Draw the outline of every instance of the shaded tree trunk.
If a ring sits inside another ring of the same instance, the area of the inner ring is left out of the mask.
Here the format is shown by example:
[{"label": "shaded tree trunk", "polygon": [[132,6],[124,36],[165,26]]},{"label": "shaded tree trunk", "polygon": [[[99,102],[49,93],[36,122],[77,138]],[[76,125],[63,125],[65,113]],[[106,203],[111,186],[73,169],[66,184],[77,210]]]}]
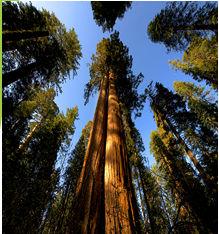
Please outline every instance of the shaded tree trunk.
[{"label": "shaded tree trunk", "polygon": [[107,111],[108,83],[108,79],[106,76],[102,81],[99,97],[94,118],[93,125],[90,136],[84,161],[82,170],[77,186],[75,199],[73,207],[73,218],[69,221],[72,225],[71,233],[87,233],[91,234],[96,233],[104,233],[104,203],[103,184],[105,152],[106,140],[107,118]]},{"label": "shaded tree trunk", "polygon": [[181,137],[180,135],[171,123],[168,118],[161,114],[162,113],[157,113],[157,115],[159,119],[174,135],[178,141],[183,147],[185,152],[192,162],[195,167],[199,173],[200,177],[202,178],[204,182],[208,187],[210,189],[212,189],[212,184],[210,178],[210,176],[205,172],[203,168],[199,162],[196,158],[192,151],[191,151],[185,142]]},{"label": "shaded tree trunk", "polygon": [[113,233],[137,233],[138,230],[136,217],[136,208],[134,202],[134,197],[132,185],[131,174],[128,161],[125,143],[124,134],[122,126],[121,111],[119,105],[119,101],[116,92],[115,82],[115,78],[112,73],[110,73],[108,105],[107,135],[105,164],[104,183],[105,216],[105,233],[109,234]]},{"label": "shaded tree trunk", "polygon": [[140,181],[140,176],[138,172],[138,169],[135,165],[134,168],[137,182],[137,187],[139,194],[140,198],[140,202],[143,216],[144,222],[145,224],[146,220],[146,213],[145,206],[142,195],[141,188],[142,187]]},{"label": "shaded tree trunk", "polygon": [[[188,212],[191,212],[197,223],[197,227],[201,234],[202,233],[215,233],[215,229],[214,224],[215,220],[214,219],[214,214],[212,215],[210,211],[213,207],[209,207],[206,198],[204,194],[198,194],[194,185],[196,181],[187,180],[184,175],[184,171],[178,166],[175,160],[172,155],[170,155],[167,150],[162,156],[164,162],[168,167],[169,172],[168,173],[174,178],[173,183],[173,190],[175,190],[178,197],[180,198]],[[205,208],[205,212],[202,211],[203,204],[206,204]]]},{"label": "shaded tree trunk", "polygon": [[15,50],[18,46],[17,42],[21,41],[22,40],[28,40],[35,39],[35,40],[42,37],[48,37],[49,35],[49,31],[41,30],[42,31],[26,30],[24,31],[8,31],[4,32],[3,30],[2,41],[2,50],[5,51]]},{"label": "shaded tree trunk", "polygon": [[13,83],[18,80],[23,79],[27,79],[28,76],[35,71],[36,71],[39,66],[39,64],[38,62],[34,62],[24,66],[23,66],[9,72],[2,74],[2,86],[3,88]]},{"label": "shaded tree trunk", "polygon": [[138,170],[139,174],[142,187],[143,191],[144,199],[146,204],[148,215],[149,220],[151,229],[151,233],[154,234],[156,234],[156,226],[155,221],[152,214],[150,205],[148,199],[147,190],[146,192],[147,185],[145,183],[144,177],[141,168],[138,168]]},{"label": "shaded tree trunk", "polygon": [[68,204],[69,196],[69,191],[71,184],[70,186],[70,182],[68,182],[67,187],[63,194],[62,195],[62,202],[57,222],[57,227],[56,225],[54,233],[58,232],[62,232],[63,230],[63,224],[66,213],[66,209]]}]

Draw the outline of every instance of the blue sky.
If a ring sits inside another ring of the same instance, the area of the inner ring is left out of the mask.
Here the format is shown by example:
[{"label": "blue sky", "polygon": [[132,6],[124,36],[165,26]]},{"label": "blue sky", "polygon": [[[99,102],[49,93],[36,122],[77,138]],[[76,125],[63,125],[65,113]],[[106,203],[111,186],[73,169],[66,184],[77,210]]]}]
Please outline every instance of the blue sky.
[{"label": "blue sky", "polygon": [[[101,28],[96,25],[93,17],[90,2],[70,2],[32,1],[33,5],[39,9],[44,8],[55,13],[58,19],[69,29],[73,27],[78,36],[82,49],[83,58],[80,61],[80,66],[74,79],[68,80],[62,87],[63,92],[55,99],[61,111],[65,112],[67,108],[70,108],[76,105],[79,107],[79,120],[76,121],[76,131],[72,139],[72,148],[76,144],[81,134],[81,131],[88,121],[93,119],[98,94],[89,100],[91,101],[84,107],[84,89],[85,85],[89,80],[89,63],[91,63],[91,56],[95,53],[97,43],[104,37],[108,37],[110,33],[103,33]],[[173,52],[167,53],[166,49],[163,45],[152,43],[149,39],[146,32],[148,24],[161,9],[165,7],[165,2],[139,2],[132,2],[132,8],[126,12],[123,19],[117,20],[114,29],[120,32],[120,38],[129,49],[129,53],[133,56],[133,73],[138,74],[141,72],[144,76],[144,80],[139,88],[139,92],[143,92],[147,84],[151,81],[158,81],[168,88],[172,89],[174,81],[178,80],[187,81],[193,81],[190,77],[183,74],[182,72],[173,70],[167,62],[173,59],[181,58],[182,54]],[[149,144],[151,131],[157,129],[148,103],[146,103],[141,117],[136,119],[135,123],[142,136],[145,147],[144,157],[148,160],[151,166],[154,161],[153,157],[150,153]]]}]

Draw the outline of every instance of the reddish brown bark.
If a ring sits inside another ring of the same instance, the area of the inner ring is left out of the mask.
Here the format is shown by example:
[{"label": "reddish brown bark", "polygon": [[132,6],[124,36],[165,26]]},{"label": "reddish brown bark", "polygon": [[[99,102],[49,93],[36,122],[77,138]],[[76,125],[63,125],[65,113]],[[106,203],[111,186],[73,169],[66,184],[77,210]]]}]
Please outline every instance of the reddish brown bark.
[{"label": "reddish brown bark", "polygon": [[104,164],[105,153],[106,135],[107,113],[108,80],[105,78],[102,82],[98,101],[94,118],[93,125],[90,136],[82,170],[77,186],[76,192],[75,203],[73,209],[74,214],[72,220],[69,221],[72,222],[72,233],[104,233],[104,219],[103,212],[104,208],[103,195],[103,186]]},{"label": "reddish brown bark", "polygon": [[73,217],[68,221],[72,223],[72,228],[69,233],[82,233],[86,234],[101,233],[123,233],[127,234],[132,233],[139,233],[138,224],[138,220],[137,203],[135,197],[127,155],[124,134],[122,124],[118,98],[116,92],[114,81],[112,78],[105,77],[102,83],[93,123],[93,127],[90,136],[82,170],[77,186],[73,209]]},{"label": "reddish brown bark", "polygon": [[105,233],[109,234],[112,233],[127,233],[125,234],[134,233],[137,231],[136,222],[135,209],[133,201],[133,197],[130,170],[128,164],[128,160],[126,151],[124,135],[122,125],[121,117],[121,113],[119,105],[119,101],[117,96],[115,87],[114,78],[111,73],[109,84],[108,110],[107,131],[106,151],[105,162],[104,187],[105,209]]}]

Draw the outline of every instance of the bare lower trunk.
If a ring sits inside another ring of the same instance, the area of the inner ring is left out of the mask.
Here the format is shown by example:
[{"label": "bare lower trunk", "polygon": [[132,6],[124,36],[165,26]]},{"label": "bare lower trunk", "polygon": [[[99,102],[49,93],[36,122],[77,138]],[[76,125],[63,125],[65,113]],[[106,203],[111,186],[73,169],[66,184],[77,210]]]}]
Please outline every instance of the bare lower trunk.
[{"label": "bare lower trunk", "polygon": [[98,101],[94,118],[93,125],[89,140],[82,170],[77,186],[75,199],[75,203],[73,209],[73,218],[69,221],[72,225],[71,233],[87,233],[91,234],[96,233],[104,233],[104,212],[103,181],[104,171],[105,149],[106,141],[107,107],[108,85],[108,79],[104,78],[102,82]]},{"label": "bare lower trunk", "polygon": [[123,233],[127,234],[131,233],[135,233],[137,229],[136,225],[135,214],[135,208],[133,204],[133,198],[130,169],[129,169],[127,156],[124,137],[122,126],[120,109],[114,81],[114,77],[111,76],[109,86],[108,109],[107,132],[106,154],[105,159],[104,189],[105,209],[105,233],[110,234],[119,233]]},{"label": "bare lower trunk", "polygon": [[123,233],[127,234],[132,233],[139,233],[137,222],[138,218],[137,205],[131,179],[131,174],[128,162],[122,124],[118,98],[116,94],[114,80],[105,77],[102,82],[99,97],[95,114],[93,124],[81,174],[77,185],[76,194],[74,201],[73,210],[74,214],[68,222],[72,224],[72,227],[68,233],[82,233],[86,234],[101,233]]},{"label": "bare lower trunk", "polygon": [[144,189],[142,184],[141,181],[139,170],[137,166],[134,166],[135,173],[137,182],[137,187],[140,197],[139,196],[140,200],[141,209],[143,216],[143,218],[144,232],[148,232],[147,231],[146,227],[148,223],[146,209],[146,203],[144,197],[142,195],[142,191],[144,196],[145,196],[144,193]]}]

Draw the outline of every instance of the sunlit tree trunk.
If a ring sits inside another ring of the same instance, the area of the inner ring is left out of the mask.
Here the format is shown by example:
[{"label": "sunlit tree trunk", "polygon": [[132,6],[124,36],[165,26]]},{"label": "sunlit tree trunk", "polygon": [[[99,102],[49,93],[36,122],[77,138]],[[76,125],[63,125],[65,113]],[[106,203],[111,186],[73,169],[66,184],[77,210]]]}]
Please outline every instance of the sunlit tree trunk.
[{"label": "sunlit tree trunk", "polygon": [[112,73],[110,73],[109,82],[108,112],[107,127],[107,132],[106,151],[105,162],[104,185],[105,215],[105,233],[110,234],[119,233],[123,233],[127,234],[132,233],[136,233],[137,231],[135,210],[134,197],[132,186],[131,175],[127,156],[125,143],[124,134],[122,126],[121,114],[118,97],[116,93],[115,78]]},{"label": "sunlit tree trunk", "polygon": [[126,150],[125,139],[125,135],[123,131],[119,101],[117,96],[114,81],[112,74],[103,79],[101,86],[99,97],[93,122],[93,127],[90,136],[87,149],[81,174],[77,184],[76,195],[74,199],[73,212],[73,216],[69,222],[72,222],[72,233],[120,233],[139,233],[137,204],[132,183],[131,176]]},{"label": "sunlit tree trunk", "polygon": [[30,142],[33,137],[33,135],[37,132],[41,125],[41,122],[40,122],[36,124],[28,134],[27,136],[24,140],[19,146],[18,150],[19,154],[20,152],[24,152],[28,146]]},{"label": "sunlit tree trunk", "polygon": [[81,174],[78,182],[76,191],[75,202],[73,209],[74,214],[72,220],[68,221],[72,223],[72,233],[87,233],[91,234],[96,233],[104,233],[104,196],[103,192],[104,170],[105,150],[106,142],[107,116],[107,108],[108,86],[108,80],[106,76],[102,81],[99,97],[94,118],[93,125],[89,140]]}]

